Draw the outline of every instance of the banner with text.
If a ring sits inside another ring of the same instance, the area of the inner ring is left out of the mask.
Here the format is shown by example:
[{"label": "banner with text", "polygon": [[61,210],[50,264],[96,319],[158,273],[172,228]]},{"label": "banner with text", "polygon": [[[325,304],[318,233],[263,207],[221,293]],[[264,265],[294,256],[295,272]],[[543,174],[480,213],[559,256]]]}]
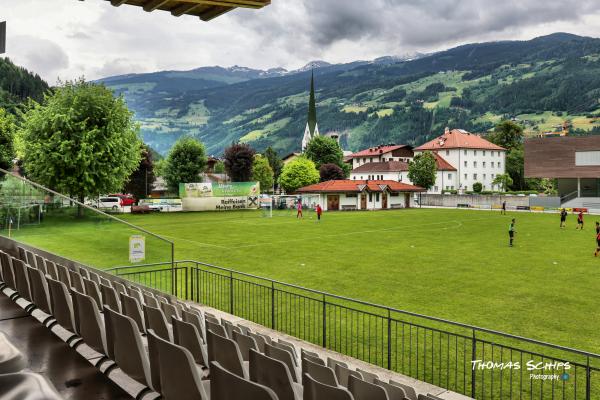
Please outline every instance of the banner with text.
[{"label": "banner with text", "polygon": [[230,183],[180,183],[179,192],[181,198],[184,211],[210,211],[231,210],[253,208],[258,208],[258,196],[260,193],[260,187],[258,182],[232,182]]}]

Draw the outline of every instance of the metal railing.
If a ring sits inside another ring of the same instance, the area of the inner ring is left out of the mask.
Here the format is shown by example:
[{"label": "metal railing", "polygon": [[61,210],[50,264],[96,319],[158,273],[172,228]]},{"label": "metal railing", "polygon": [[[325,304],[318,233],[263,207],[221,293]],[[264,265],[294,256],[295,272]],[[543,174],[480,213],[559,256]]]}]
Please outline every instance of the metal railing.
[{"label": "metal railing", "polygon": [[572,192],[564,195],[560,197],[561,206],[564,202],[565,203],[578,197],[580,191],[576,190]]},{"label": "metal railing", "polygon": [[600,399],[600,355],[523,337],[335,295],[191,260],[176,261],[174,268],[169,264],[153,264],[131,267],[119,267],[107,270],[115,275],[161,290],[172,288],[171,294],[215,308],[335,351],[477,399]]}]

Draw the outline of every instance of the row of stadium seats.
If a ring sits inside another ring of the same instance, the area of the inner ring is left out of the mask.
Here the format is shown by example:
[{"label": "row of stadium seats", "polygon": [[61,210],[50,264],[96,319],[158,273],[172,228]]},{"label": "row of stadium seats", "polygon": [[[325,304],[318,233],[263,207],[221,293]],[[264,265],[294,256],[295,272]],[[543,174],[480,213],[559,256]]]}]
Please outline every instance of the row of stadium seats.
[{"label": "row of stadium seats", "polygon": [[331,358],[323,359],[319,354],[303,349],[299,352],[292,343],[253,331],[243,324],[236,324],[173,299],[169,299],[137,285],[107,278],[85,268],[70,269],[20,247],[18,259],[0,251],[0,289],[30,313],[42,311],[40,321],[50,329],[65,332],[61,337],[72,347],[85,345],[98,354],[89,358],[107,377],[118,369],[142,386],[136,398],[147,396],[183,400],[189,399],[326,400],[438,400],[435,396],[416,393],[412,387],[391,380],[386,382],[368,371],[350,368],[346,363]]}]

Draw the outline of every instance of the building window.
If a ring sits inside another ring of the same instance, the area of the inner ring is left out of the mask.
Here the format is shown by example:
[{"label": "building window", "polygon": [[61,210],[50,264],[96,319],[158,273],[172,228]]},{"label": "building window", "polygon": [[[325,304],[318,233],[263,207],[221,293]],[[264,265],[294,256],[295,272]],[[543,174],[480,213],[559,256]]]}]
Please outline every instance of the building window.
[{"label": "building window", "polygon": [[373,162],[373,158],[371,156],[370,161],[371,162]]},{"label": "building window", "polygon": [[487,155],[486,154],[486,152],[484,149],[483,151],[483,156]]},{"label": "building window", "polygon": [[486,162],[484,162],[486,161],[482,162],[482,167],[485,168],[486,166]]},{"label": "building window", "polygon": [[449,150],[446,150],[446,155],[449,155]]},{"label": "building window", "polygon": [[485,181],[486,177],[486,174],[483,174],[483,178]]},{"label": "building window", "polygon": [[477,161],[474,161],[473,164],[473,165],[476,169],[477,165]]},{"label": "building window", "polygon": [[491,167],[494,168],[495,164],[495,162],[491,162]]},{"label": "building window", "polygon": [[467,180],[468,178],[467,179],[467,174],[465,172],[464,176],[464,179]]},{"label": "building window", "polygon": [[372,194],[373,193],[369,193],[369,202],[372,202],[373,201]]},{"label": "building window", "polygon": [[450,173],[448,173],[448,179],[452,179],[452,174]]},{"label": "building window", "polygon": [[366,158],[363,158],[363,163],[366,163]]},{"label": "building window", "polygon": [[434,186],[434,191],[437,192],[438,190],[438,186]]},{"label": "building window", "polygon": [[467,167],[467,161],[464,161],[464,166]]},{"label": "building window", "polygon": [[498,168],[501,168],[501,164],[502,163],[498,162]]},{"label": "building window", "polygon": [[477,154],[477,150],[474,150],[473,153],[474,156],[478,155]]},{"label": "building window", "polygon": [[477,180],[477,174],[475,174],[477,173],[473,174],[473,179],[476,180]]},{"label": "building window", "polygon": [[467,151],[466,148],[464,151],[464,155],[467,155]]},{"label": "building window", "polygon": [[379,200],[379,193],[376,193],[376,202],[380,201]]}]

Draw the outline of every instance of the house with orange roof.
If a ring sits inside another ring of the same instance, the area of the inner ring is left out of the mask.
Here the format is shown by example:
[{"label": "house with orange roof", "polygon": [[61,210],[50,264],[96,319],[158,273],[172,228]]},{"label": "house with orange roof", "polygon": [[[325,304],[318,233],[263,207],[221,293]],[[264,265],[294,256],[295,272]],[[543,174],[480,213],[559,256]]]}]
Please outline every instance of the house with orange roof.
[{"label": "house with orange roof", "polygon": [[355,180],[347,179],[326,181],[300,188],[296,192],[301,195],[306,194],[319,196],[319,202],[324,210],[375,210],[401,208],[409,208],[415,205],[414,194],[424,192],[424,188],[393,180]]},{"label": "house with orange roof", "polygon": [[483,190],[494,190],[499,189],[492,183],[497,175],[505,174],[506,160],[506,149],[490,142],[479,135],[460,129],[446,129],[444,134],[414,149],[415,155],[427,151],[433,152],[436,157],[440,157],[456,169],[452,171],[443,171],[442,178],[438,176],[432,192],[440,192],[444,190],[454,190],[465,191],[472,190],[474,183],[478,182],[483,185]]}]

